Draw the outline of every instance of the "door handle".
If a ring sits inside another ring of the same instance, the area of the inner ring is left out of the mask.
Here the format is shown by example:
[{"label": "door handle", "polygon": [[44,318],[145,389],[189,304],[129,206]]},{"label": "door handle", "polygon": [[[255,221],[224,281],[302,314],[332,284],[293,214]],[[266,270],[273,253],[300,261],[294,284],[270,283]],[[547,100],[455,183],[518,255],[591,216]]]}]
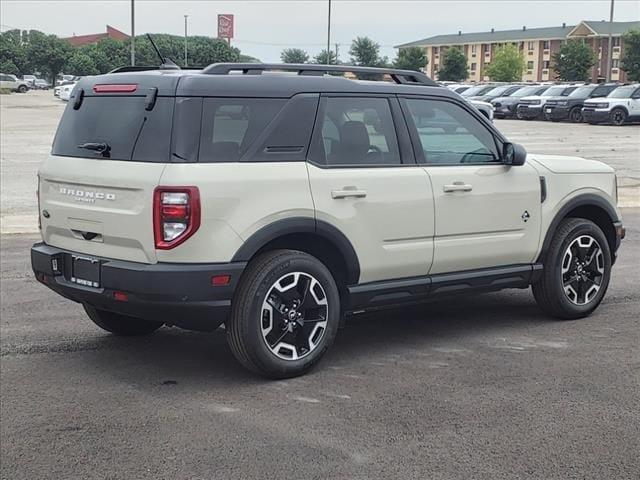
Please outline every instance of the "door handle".
[{"label": "door handle", "polygon": [[332,190],[331,195],[333,199],[341,199],[351,197],[358,198],[362,198],[366,197],[367,193],[365,190],[361,190],[354,186],[346,186],[339,190]]},{"label": "door handle", "polygon": [[452,184],[447,184],[443,186],[443,190],[445,193],[454,192],[467,192],[472,191],[472,185],[468,184],[463,183],[465,182],[455,182]]}]

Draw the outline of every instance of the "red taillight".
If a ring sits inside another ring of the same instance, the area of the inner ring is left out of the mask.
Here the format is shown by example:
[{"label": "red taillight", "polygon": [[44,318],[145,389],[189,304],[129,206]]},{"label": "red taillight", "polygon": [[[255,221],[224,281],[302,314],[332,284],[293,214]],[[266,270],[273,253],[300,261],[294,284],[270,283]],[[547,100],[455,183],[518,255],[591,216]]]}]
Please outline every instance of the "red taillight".
[{"label": "red taillight", "polygon": [[128,296],[125,292],[119,291],[114,291],[113,295],[115,300],[117,301],[124,302],[128,302]]},{"label": "red taillight", "polygon": [[198,187],[157,187],[154,192],[154,235],[156,248],[164,250],[173,248],[182,243],[195,233],[200,225],[200,199]]},{"label": "red taillight", "polygon": [[96,93],[134,93],[137,89],[137,84],[97,84],[93,86],[93,91]]}]

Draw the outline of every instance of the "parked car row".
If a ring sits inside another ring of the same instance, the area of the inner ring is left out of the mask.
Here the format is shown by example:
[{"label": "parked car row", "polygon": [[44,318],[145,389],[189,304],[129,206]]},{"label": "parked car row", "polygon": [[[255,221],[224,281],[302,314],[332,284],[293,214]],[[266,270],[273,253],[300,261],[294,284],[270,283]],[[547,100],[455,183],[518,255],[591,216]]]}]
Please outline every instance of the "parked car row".
[{"label": "parked car row", "polygon": [[11,74],[0,73],[0,88],[4,89],[8,89],[15,92],[24,93],[31,89],[38,89],[45,90],[50,88],[51,86],[46,80],[38,78],[32,75],[24,75],[22,79],[19,78]]},{"label": "parked car row", "polygon": [[585,122],[593,124],[608,123],[615,125],[622,125],[629,122],[640,121],[640,84],[622,84],[618,83],[596,84],[495,84],[465,85],[455,84],[446,86],[468,100],[488,102],[495,108],[494,117],[499,118],[513,118],[527,120],[569,121],[575,123]]}]

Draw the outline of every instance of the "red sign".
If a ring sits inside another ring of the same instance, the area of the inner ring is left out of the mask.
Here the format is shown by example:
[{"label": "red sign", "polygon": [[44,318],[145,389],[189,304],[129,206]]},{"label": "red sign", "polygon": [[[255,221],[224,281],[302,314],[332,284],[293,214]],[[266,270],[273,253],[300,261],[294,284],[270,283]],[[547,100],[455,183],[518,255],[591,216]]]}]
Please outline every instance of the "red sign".
[{"label": "red sign", "polygon": [[218,38],[230,39],[234,37],[234,14],[218,14]]}]

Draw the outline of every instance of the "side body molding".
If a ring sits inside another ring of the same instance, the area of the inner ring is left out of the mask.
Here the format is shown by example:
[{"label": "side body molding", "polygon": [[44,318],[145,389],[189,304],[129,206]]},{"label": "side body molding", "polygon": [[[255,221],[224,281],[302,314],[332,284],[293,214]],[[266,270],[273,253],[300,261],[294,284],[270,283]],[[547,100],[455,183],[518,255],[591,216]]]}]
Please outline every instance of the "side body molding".
[{"label": "side body molding", "polygon": [[266,244],[280,237],[293,234],[314,234],[330,242],[335,246],[345,259],[347,275],[347,281],[350,286],[358,283],[360,275],[360,269],[358,257],[352,244],[342,232],[329,223],[311,218],[301,217],[295,217],[276,221],[263,227],[249,237],[234,255],[232,262],[248,261]]}]

